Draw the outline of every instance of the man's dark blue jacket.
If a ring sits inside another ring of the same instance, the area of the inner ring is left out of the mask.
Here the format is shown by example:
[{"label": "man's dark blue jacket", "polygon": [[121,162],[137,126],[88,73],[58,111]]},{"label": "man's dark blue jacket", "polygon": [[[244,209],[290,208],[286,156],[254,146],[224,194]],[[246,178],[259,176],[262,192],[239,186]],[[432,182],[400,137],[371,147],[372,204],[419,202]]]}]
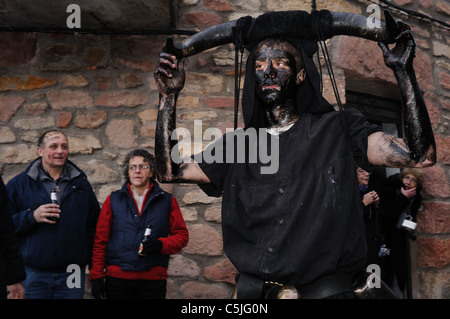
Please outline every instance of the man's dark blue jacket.
[{"label": "man's dark blue jacket", "polygon": [[69,182],[65,187],[60,202],[60,222],[56,224],[37,223],[33,216],[33,211],[43,204],[50,203],[50,196],[34,172],[41,159],[37,158],[29,165],[26,170],[9,181],[7,187],[12,215],[25,265],[39,269],[54,272],[66,272],[67,266],[71,264],[76,264],[83,267],[91,262],[92,248],[100,206],[85,173],[69,160],[66,165],[70,166],[71,177]]},{"label": "man's dark blue jacket", "polygon": [[9,207],[6,189],[0,174],[0,299],[6,298],[6,286],[9,285],[18,283],[24,280],[26,275],[25,272],[22,257],[19,251],[16,237]]}]

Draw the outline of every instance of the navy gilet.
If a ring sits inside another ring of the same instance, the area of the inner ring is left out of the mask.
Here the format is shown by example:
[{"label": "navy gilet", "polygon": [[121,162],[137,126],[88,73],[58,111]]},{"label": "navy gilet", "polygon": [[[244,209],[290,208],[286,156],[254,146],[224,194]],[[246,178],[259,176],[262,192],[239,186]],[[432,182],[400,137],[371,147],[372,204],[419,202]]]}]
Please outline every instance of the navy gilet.
[{"label": "navy gilet", "polygon": [[144,236],[145,229],[149,223],[152,227],[151,238],[169,237],[169,219],[172,200],[172,195],[162,190],[157,183],[153,180],[153,188],[149,194],[143,210],[140,217],[134,201],[128,190],[127,182],[120,190],[111,193],[111,209],[113,216],[113,222],[111,228],[110,236],[107,247],[106,260],[106,265],[118,265],[122,270],[133,271],[147,271],[156,266],[160,266],[167,267],[169,262],[169,255],[158,254],[150,254],[147,256],[139,256],[138,253],[140,243]]}]

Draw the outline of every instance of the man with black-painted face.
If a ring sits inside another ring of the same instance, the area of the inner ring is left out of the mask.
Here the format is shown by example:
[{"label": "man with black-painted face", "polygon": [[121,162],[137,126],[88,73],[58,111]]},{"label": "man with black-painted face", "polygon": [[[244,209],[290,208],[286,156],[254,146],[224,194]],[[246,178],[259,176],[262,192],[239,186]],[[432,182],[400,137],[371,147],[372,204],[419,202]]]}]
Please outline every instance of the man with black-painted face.
[{"label": "man with black-painted face", "polygon": [[[181,164],[174,163],[170,156],[173,144],[170,138],[175,127],[175,108],[178,95],[185,83],[184,60],[166,52],[161,53],[155,77],[160,96],[155,148],[158,180],[165,182],[196,182],[209,196],[222,196],[222,222],[224,251],[239,272],[237,298],[301,297],[306,298],[353,298],[352,281],[356,272],[364,270],[366,255],[365,233],[356,174],[356,165],[370,171],[370,165],[401,167],[429,166],[435,163],[435,143],[426,108],[416,82],[412,65],[414,42],[410,31],[406,30],[399,35],[395,48],[391,49],[380,43],[387,64],[394,72],[398,80],[405,107],[405,119],[408,123],[407,141],[386,134],[377,126],[369,124],[358,110],[337,111],[321,96],[319,75],[312,60],[313,50],[303,41],[289,38],[265,39],[251,47],[246,66],[242,104],[245,129],[226,134],[203,150],[228,160],[227,152],[246,153],[257,143],[257,147],[269,149],[280,158],[278,171],[264,174],[261,169],[265,164],[260,158],[256,162],[220,161],[212,163],[195,161],[196,157],[187,159]],[[240,138],[240,133],[255,130],[261,139],[246,139],[245,148],[228,144]],[[416,149],[424,147],[424,153],[417,157]]]},{"label": "man with black-painted face", "polygon": [[[295,93],[299,85],[303,82],[305,71],[302,64],[302,61],[298,53],[289,43],[280,41],[274,40],[262,42],[255,52],[256,95],[262,102],[265,107],[264,111],[268,126],[276,126],[289,124],[298,119],[298,111],[295,105]],[[294,57],[297,56],[297,61]]]}]

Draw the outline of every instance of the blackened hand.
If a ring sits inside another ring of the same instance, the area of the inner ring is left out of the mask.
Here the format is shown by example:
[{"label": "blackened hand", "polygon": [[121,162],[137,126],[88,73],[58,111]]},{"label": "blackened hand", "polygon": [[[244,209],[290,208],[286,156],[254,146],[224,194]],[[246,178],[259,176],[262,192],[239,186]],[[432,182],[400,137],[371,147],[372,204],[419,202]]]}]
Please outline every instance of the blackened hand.
[{"label": "blackened hand", "polygon": [[161,94],[166,97],[171,94],[178,94],[184,86],[185,80],[184,62],[185,58],[179,59],[174,55],[169,53],[164,52],[164,47],[163,52],[160,54],[158,66],[154,74],[156,85]]},{"label": "blackened hand", "polygon": [[396,41],[396,45],[391,51],[386,44],[381,42],[378,43],[383,52],[384,59],[385,63],[389,68],[394,69],[398,68],[405,69],[411,67],[413,60],[415,56],[415,41],[408,25],[399,21],[398,20],[398,24],[403,31],[397,36]]}]

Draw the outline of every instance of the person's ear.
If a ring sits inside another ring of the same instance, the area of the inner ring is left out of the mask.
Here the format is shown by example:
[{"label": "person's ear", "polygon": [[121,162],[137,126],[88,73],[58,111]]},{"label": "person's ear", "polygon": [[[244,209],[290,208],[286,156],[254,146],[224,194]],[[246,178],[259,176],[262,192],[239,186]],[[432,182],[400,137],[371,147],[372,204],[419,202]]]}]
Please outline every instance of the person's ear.
[{"label": "person's ear", "polygon": [[306,73],[304,68],[302,69],[297,73],[296,80],[296,84],[299,85],[305,80],[306,74]]}]

